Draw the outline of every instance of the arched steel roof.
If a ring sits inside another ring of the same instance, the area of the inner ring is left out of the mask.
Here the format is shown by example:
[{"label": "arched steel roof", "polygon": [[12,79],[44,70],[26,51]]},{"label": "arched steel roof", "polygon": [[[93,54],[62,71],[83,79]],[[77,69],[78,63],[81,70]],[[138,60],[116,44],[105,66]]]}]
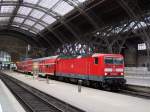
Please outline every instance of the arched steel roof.
[{"label": "arched steel roof", "polygon": [[[150,0],[0,0],[0,28],[13,29],[17,31],[20,29],[22,33],[28,34],[32,34],[31,38],[35,40],[49,48],[55,50],[64,45],[68,44],[69,45],[75,42],[84,44],[83,41],[91,46],[105,47],[109,46],[110,50],[114,43],[119,42],[120,46],[125,41],[126,37],[129,37],[130,33],[136,35],[139,33],[142,34],[144,39],[150,41],[149,37],[150,37],[149,31],[150,27]],[[122,40],[122,43],[119,41]]]},{"label": "arched steel roof", "polygon": [[[23,29],[31,32],[32,33],[37,34],[55,22],[59,19],[64,16],[75,8],[74,6],[80,6],[79,5],[82,3],[86,1],[87,0],[73,0],[70,2],[67,1],[69,0],[0,0],[0,21],[1,25],[10,27],[15,27]],[[73,6],[72,6],[72,4],[75,5]]]}]

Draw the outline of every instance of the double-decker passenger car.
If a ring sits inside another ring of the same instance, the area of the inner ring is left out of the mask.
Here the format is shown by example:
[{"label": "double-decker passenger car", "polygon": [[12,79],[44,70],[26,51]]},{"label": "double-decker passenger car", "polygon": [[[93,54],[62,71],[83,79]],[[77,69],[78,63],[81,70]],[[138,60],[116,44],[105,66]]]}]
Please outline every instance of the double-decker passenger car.
[{"label": "double-decker passenger car", "polygon": [[[91,83],[96,83],[104,87],[115,87],[117,88],[124,85],[125,84],[124,73],[124,65],[123,56],[119,54],[101,54],[97,53],[92,55],[84,56],[71,57],[57,56],[48,57],[36,59],[23,61],[18,64],[18,71],[21,67],[21,71],[28,72],[27,70],[31,70],[34,64],[34,62],[38,62],[39,74],[45,75],[49,75],[55,77],[67,78],[69,79],[80,80],[78,79]],[[27,67],[22,67],[22,66],[26,66]],[[33,64],[31,67],[31,63]]]}]

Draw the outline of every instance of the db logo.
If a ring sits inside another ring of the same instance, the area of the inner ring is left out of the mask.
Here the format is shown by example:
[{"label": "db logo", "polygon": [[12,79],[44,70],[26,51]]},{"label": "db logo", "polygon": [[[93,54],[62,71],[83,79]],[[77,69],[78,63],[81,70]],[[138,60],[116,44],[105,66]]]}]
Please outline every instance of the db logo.
[{"label": "db logo", "polygon": [[72,63],[71,68],[74,68],[74,65]]}]

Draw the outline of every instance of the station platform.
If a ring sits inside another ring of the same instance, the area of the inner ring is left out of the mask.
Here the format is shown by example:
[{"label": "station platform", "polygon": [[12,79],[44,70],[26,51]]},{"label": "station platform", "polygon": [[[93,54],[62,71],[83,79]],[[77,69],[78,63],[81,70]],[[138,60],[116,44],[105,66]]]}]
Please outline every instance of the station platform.
[{"label": "station platform", "polygon": [[11,93],[9,90],[1,80],[0,81],[0,112],[25,112],[25,110],[23,108],[16,99]]},{"label": "station platform", "polygon": [[78,87],[77,85],[73,85],[71,84],[58,81],[52,80],[49,81],[49,84],[46,83],[46,79],[38,78],[40,79],[33,79],[33,77],[31,76],[26,76],[23,74],[14,72],[6,71],[4,73],[17,79],[24,82],[29,85],[42,91],[55,97],[68,103],[86,111],[87,112],[130,112],[149,112],[150,110],[150,100],[146,99],[139,98],[131,96],[121,94],[117,93],[109,92],[91,88],[86,87],[82,87],[82,91],[80,92],[78,92]]},{"label": "station platform", "polygon": [[150,87],[150,75],[144,75],[146,76],[142,75],[143,76],[137,75],[127,75],[129,76],[125,76],[126,80],[127,80],[127,84],[132,85],[142,86],[146,87]]}]

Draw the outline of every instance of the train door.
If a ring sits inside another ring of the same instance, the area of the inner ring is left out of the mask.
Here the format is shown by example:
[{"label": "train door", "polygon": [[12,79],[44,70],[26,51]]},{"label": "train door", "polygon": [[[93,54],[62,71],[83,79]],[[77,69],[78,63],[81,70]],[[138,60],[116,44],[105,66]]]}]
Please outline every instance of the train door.
[{"label": "train door", "polygon": [[36,75],[36,77],[39,73],[39,63],[40,62],[36,61],[34,62],[33,63],[33,68],[32,66],[33,74],[34,75]]}]

